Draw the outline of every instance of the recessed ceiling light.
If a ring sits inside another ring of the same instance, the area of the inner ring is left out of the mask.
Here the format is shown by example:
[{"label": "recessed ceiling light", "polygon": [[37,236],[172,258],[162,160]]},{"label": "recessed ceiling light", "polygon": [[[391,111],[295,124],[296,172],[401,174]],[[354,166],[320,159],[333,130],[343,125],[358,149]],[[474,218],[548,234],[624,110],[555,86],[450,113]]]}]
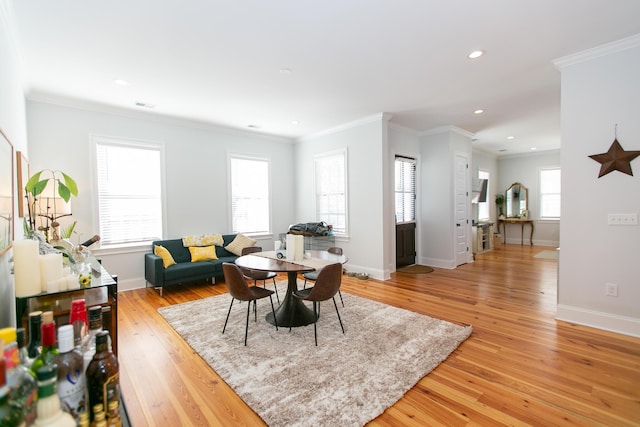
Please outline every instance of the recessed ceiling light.
[{"label": "recessed ceiling light", "polygon": [[481,114],[485,111],[482,109],[478,109],[474,111],[474,114]]},{"label": "recessed ceiling light", "polygon": [[125,80],[121,79],[115,79],[114,78],[113,83],[120,86],[128,86],[129,84],[129,82]]},{"label": "recessed ceiling light", "polygon": [[468,56],[469,59],[476,59],[480,57],[484,54],[484,51],[480,50],[474,50],[476,51],[472,51]]},{"label": "recessed ceiling light", "polygon": [[298,125],[299,123],[299,121],[297,120],[292,120],[291,123],[293,125]]},{"label": "recessed ceiling light", "polygon": [[288,68],[282,68],[278,71],[282,74],[290,74],[292,73],[292,69]]},{"label": "recessed ceiling light", "polygon": [[513,136],[508,136],[507,138],[508,140],[512,140],[516,138]]},{"label": "recessed ceiling light", "polygon": [[538,149],[536,148],[538,147],[532,147],[529,149],[534,150]]}]

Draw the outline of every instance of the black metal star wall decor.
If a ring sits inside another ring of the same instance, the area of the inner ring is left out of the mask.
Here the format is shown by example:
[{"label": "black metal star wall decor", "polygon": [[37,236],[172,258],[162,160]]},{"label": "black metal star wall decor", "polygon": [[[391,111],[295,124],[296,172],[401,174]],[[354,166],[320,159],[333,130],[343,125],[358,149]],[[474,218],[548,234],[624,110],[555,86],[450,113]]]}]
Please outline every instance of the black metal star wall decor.
[{"label": "black metal star wall decor", "polygon": [[592,155],[588,156],[601,164],[601,166],[598,178],[599,178],[615,170],[617,170],[626,174],[633,176],[631,165],[631,161],[640,155],[640,151],[625,151],[616,138],[606,153]]}]

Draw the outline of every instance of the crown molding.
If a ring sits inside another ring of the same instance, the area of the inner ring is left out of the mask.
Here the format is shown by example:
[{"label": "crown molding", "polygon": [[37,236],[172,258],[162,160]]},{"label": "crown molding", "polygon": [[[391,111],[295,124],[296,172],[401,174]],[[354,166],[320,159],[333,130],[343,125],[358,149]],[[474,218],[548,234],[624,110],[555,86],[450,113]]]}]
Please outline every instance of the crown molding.
[{"label": "crown molding", "polygon": [[373,122],[380,121],[384,121],[388,122],[392,118],[391,114],[382,112],[369,116],[339,125],[335,127],[324,130],[317,133],[301,137],[295,141],[302,142],[307,141],[339,132]]},{"label": "crown molding", "polygon": [[580,63],[618,52],[633,48],[640,47],[640,33],[623,39],[608,43],[586,50],[569,55],[553,60],[552,62],[557,69],[561,70],[565,67]]},{"label": "crown molding", "polygon": [[149,121],[169,125],[209,131],[214,131],[239,136],[291,144],[295,142],[293,139],[289,138],[270,135],[215,124],[172,116],[154,112],[141,111],[137,111],[115,106],[54,95],[42,94],[32,94],[27,97],[28,102],[34,102],[53,105],[81,110],[113,115],[132,119]]},{"label": "crown molding", "polygon": [[456,133],[465,137],[468,137],[469,139],[473,139],[475,135],[472,133],[461,128],[451,125],[447,126],[443,126],[436,128],[432,129],[419,133],[419,136],[428,136],[445,133],[449,132]]}]

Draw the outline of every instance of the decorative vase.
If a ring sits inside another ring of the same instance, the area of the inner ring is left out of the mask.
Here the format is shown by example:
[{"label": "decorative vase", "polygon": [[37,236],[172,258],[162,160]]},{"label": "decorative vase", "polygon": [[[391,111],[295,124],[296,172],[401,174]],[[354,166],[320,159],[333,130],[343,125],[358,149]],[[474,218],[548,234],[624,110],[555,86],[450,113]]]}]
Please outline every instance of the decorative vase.
[{"label": "decorative vase", "polygon": [[87,288],[91,287],[91,278],[92,280],[91,265],[88,263],[83,263],[85,262],[76,264],[76,270],[78,274],[78,282],[81,288]]}]

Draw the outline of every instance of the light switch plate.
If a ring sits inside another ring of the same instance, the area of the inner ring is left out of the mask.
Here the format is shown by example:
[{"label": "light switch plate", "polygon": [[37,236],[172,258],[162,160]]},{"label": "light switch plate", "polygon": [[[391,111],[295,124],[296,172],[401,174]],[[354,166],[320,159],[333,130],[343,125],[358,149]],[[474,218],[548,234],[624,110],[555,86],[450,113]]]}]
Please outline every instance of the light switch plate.
[{"label": "light switch plate", "polygon": [[629,226],[638,225],[638,213],[629,213],[627,214],[608,214],[608,225],[625,226]]}]

